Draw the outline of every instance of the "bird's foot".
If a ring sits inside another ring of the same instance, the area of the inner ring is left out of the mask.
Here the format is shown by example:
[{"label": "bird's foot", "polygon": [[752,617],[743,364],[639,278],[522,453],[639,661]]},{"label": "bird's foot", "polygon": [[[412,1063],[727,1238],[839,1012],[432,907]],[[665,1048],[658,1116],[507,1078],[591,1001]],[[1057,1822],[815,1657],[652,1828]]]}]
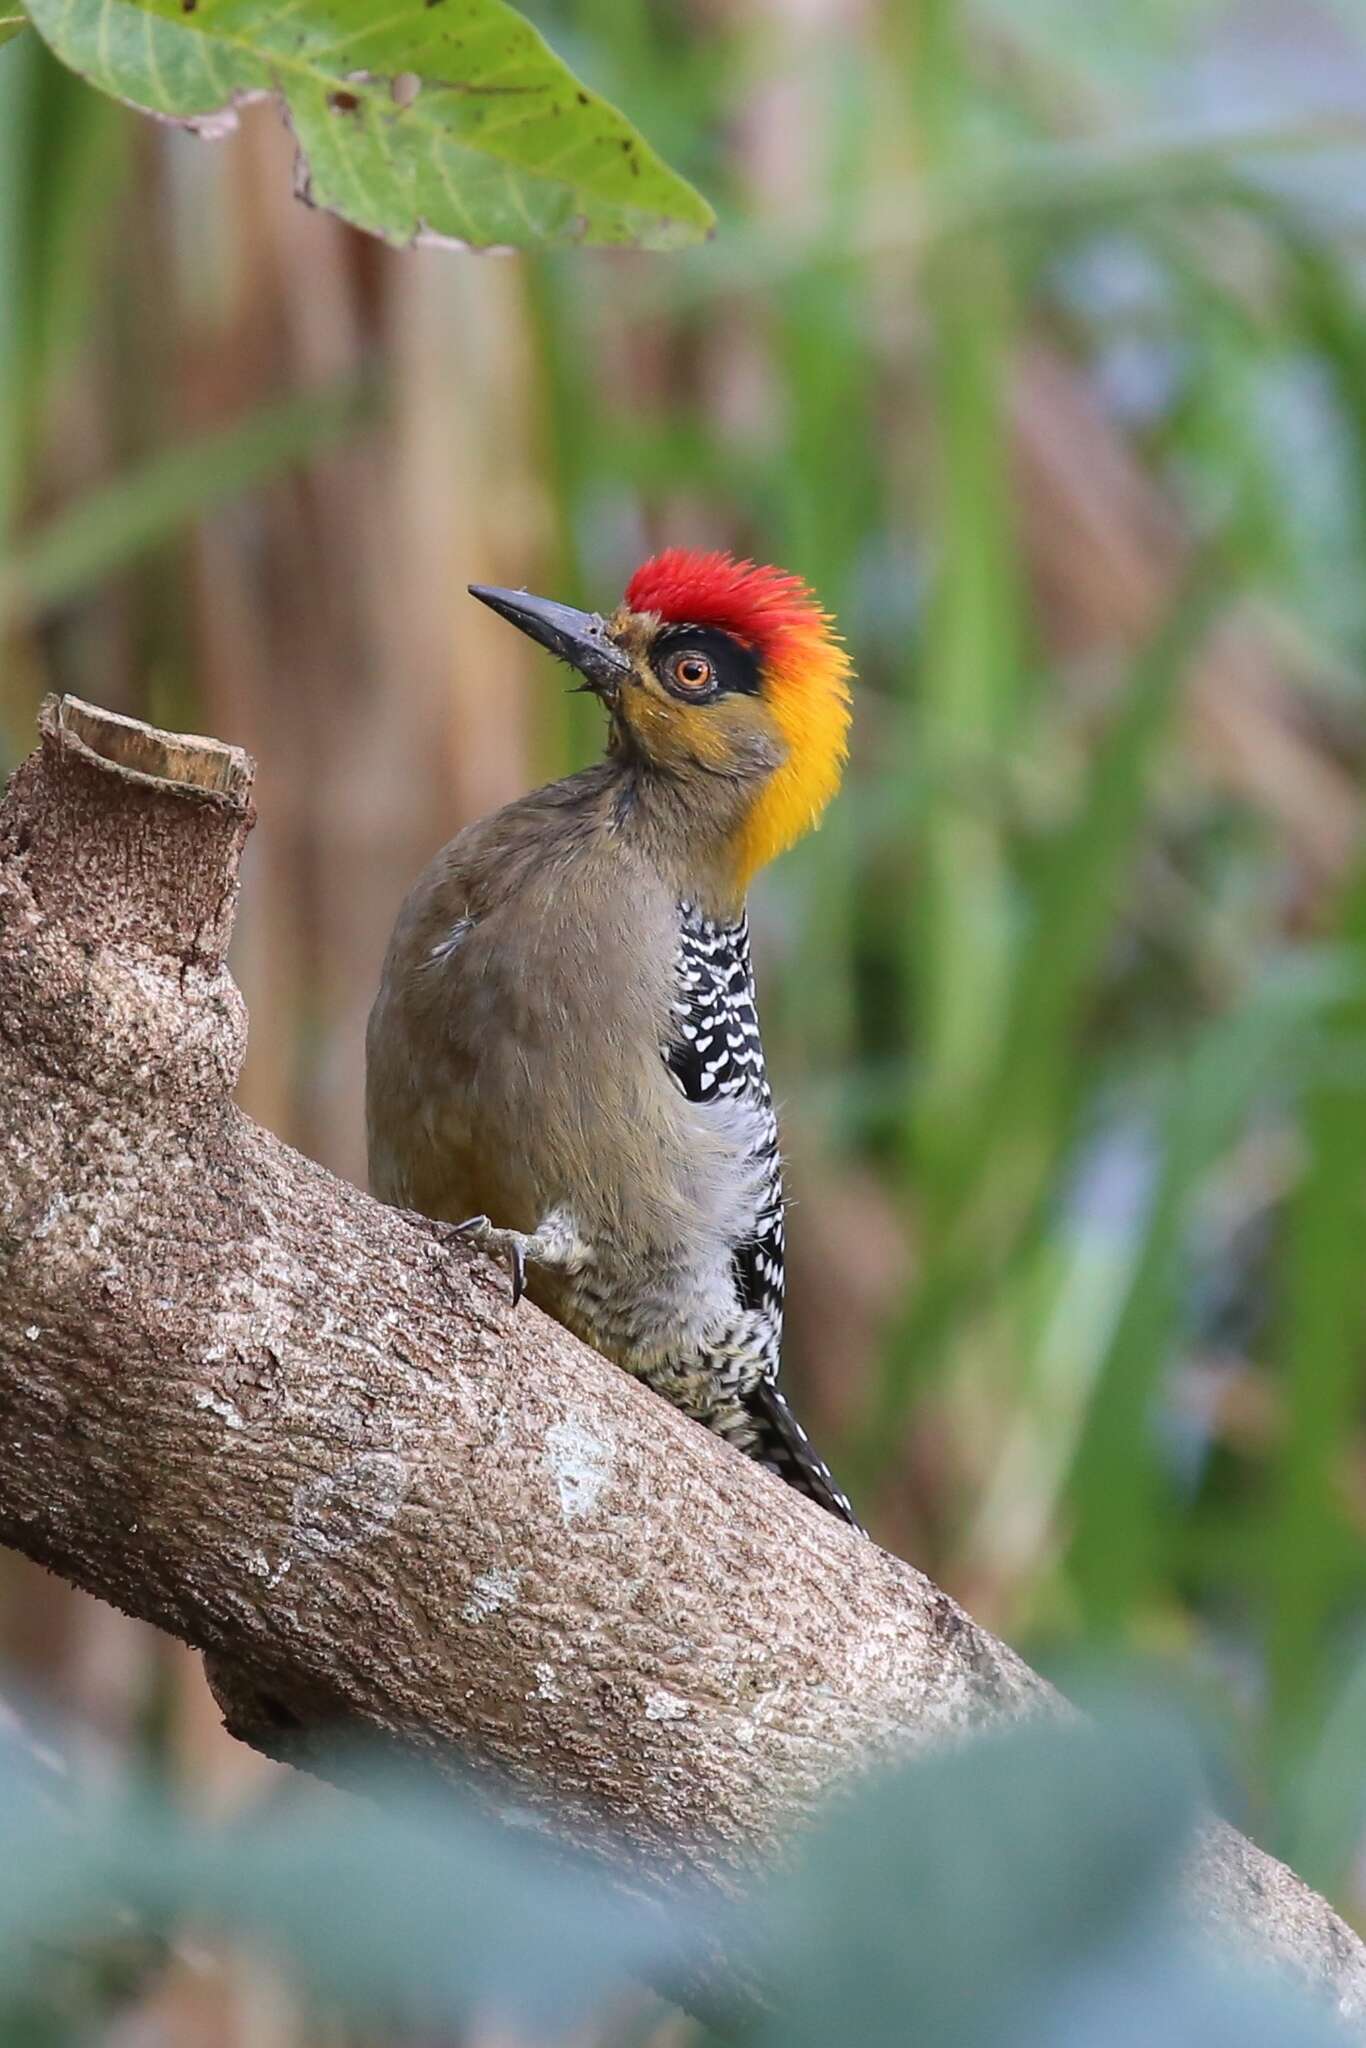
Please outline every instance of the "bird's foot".
[{"label": "bird's foot", "polygon": [[535,1242],[524,1233],[494,1226],[486,1215],[477,1215],[456,1226],[457,1234],[465,1238],[492,1259],[506,1261],[510,1271],[513,1307],[517,1307],[525,1292],[526,1266],[528,1255],[535,1255]]},{"label": "bird's foot", "polygon": [[562,1208],[553,1208],[545,1214],[533,1235],[493,1225],[486,1215],[477,1215],[454,1227],[458,1233],[493,1259],[506,1261],[511,1273],[513,1306],[517,1305],[525,1294],[526,1270],[530,1262],[546,1274],[573,1275],[591,1263],[591,1253],[579,1237],[570,1216]]}]

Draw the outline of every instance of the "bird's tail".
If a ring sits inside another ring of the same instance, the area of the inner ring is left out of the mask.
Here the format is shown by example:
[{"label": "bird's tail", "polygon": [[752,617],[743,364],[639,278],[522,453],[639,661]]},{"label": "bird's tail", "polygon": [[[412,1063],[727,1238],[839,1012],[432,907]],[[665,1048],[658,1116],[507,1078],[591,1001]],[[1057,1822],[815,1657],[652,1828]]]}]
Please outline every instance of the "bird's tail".
[{"label": "bird's tail", "polygon": [[747,1401],[758,1436],[750,1451],[751,1456],[781,1477],[785,1482],[855,1528],[863,1530],[848,1497],[839,1488],[828,1466],[816,1453],[775,1381],[767,1376],[758,1382]]}]

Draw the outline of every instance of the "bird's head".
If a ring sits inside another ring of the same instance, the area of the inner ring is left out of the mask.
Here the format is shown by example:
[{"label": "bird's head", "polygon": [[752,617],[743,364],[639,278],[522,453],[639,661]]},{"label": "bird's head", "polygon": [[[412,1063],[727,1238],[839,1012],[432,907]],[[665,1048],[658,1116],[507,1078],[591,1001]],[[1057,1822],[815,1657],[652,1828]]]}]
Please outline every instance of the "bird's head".
[{"label": "bird's head", "polygon": [[630,579],[622,604],[607,618],[516,591],[470,586],[475,595],[577,670],[612,714],[613,747],[625,758],[683,785],[704,778],[725,787],[731,824],[730,865],[740,893],[756,871],[815,825],[838,786],[846,754],[851,666],[831,620],[799,577],[720,553],[671,548],[645,562]]}]

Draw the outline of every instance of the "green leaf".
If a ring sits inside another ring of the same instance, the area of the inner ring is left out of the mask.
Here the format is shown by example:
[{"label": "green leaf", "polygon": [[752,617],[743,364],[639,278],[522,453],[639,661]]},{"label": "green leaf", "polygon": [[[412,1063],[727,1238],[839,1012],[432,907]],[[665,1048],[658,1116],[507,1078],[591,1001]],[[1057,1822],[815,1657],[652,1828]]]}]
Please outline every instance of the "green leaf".
[{"label": "green leaf", "polygon": [[480,2031],[527,2041],[644,2041],[612,2024],[630,1979],[687,1990],[707,2011],[715,2041],[755,2048],[905,2048],[1120,2048],[1123,2043],[1239,2043],[1239,2048],[1330,2048],[1340,2035],[1245,1957],[1236,1970],[1189,1925],[1189,1896],[1179,1884],[1202,1808],[1197,1751],[1176,1722],[1105,1698],[1100,1725],[1048,1719],[980,1735],[848,1786],[772,1867],[737,1887],[707,1893],[618,1847],[613,1869],[529,1828],[496,1823],[461,1791],[372,1754],[336,1752],[313,1760],[361,1797],[320,1802],[295,1779],[228,1825],[207,1825],[155,1786],[130,1780],[97,1789],[60,1763],[50,1775],[0,1734],[0,2039],[41,2046],[106,2038],[111,1973],[130,1983],[183,1927],[208,1928],[271,1954],[296,1985],[389,2039]]},{"label": "green leaf", "polygon": [[633,1976],[675,1977],[684,1957],[693,1962],[699,1914],[683,1897],[671,1897],[668,1914],[613,1889],[606,1872],[530,1833],[481,1816],[460,1793],[411,1783],[373,1759],[342,1759],[338,1769],[365,1797],[363,1808],[338,1801],[323,1812],[309,1813],[283,1803],[211,1838],[182,1834],[159,1871],[155,1889],[165,1910],[191,1900],[197,1920],[254,1936],[303,1982],[355,2012],[395,2012],[430,2030],[469,2026],[481,2011],[515,2017],[517,2037],[547,2044],[584,2033],[587,2021]]},{"label": "green leaf", "polygon": [[803,1841],[793,1866],[771,1879],[766,1902],[773,1960],[765,1976],[780,1988],[779,2010],[760,2036],[766,2048],[804,2048],[837,2039],[872,2044],[1014,2041],[1052,1989],[1113,1945],[1163,1898],[1188,1846],[1199,1794],[1196,1758],[1180,1731],[1136,1715],[1099,1732],[1084,1724],[1047,1720],[978,1734],[960,1748],[939,1750],[880,1774],[840,1807],[831,1807]]},{"label": "green leaf", "polygon": [[737,2036],[749,2048],[822,2048],[845,2041],[871,2048],[1119,2048],[1123,2043],[1160,2042],[1179,2048],[1225,2040],[1254,2048],[1330,2048],[1334,2027],[1248,1956],[1237,1970],[1190,1938],[1178,1877],[1201,1809],[1197,1753],[1175,1723],[1111,1703],[1100,1727],[1041,1722],[986,1734],[875,1777],[819,1820],[757,1901],[762,1958],[757,1979],[771,1994],[771,2010]]},{"label": "green leaf", "polygon": [[715,217],[704,200],[661,161],[620,113],[579,83],[527,21],[500,0],[407,0],[377,10],[366,0],[313,0],[267,9],[254,0],[34,0],[30,18],[58,56],[100,89],[153,113],[221,133],[233,126],[241,102],[278,93],[299,145],[300,195],[393,242],[442,241],[477,247],[574,242],[668,248],[696,241],[709,233]]},{"label": "green leaf", "polygon": [[0,1726],[0,2038],[8,2048],[15,2039],[10,2012],[36,1995],[52,1998],[59,1951],[93,1970],[112,1940],[149,1951],[188,1919],[243,1936],[274,1954],[300,1985],[359,2014],[404,2020],[442,2037],[494,2012],[516,2023],[517,2036],[548,2044],[582,2032],[591,2014],[619,1996],[622,1983],[643,1975],[669,1981],[696,1964],[703,1919],[701,1903],[672,1888],[666,1914],[637,1885],[625,1890],[601,1867],[547,1841],[532,1827],[501,1824],[475,1810],[469,1797],[367,1752],[332,1750],[318,1762],[360,1796],[317,1804],[291,1779],[268,1804],[221,1827],[205,1827],[166,1799],[164,1789],[131,1776],[97,1792],[59,1760],[51,1783]]},{"label": "green leaf", "polygon": [[27,24],[27,17],[22,13],[6,11],[0,11],[0,46],[19,34]]}]

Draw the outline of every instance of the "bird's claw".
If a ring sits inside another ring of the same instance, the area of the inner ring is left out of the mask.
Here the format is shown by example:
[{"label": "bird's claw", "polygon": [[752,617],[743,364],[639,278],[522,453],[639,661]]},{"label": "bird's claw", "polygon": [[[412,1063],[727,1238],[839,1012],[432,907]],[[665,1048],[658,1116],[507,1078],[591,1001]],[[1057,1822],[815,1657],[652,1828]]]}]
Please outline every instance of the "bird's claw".
[{"label": "bird's claw", "polygon": [[456,1226],[456,1233],[467,1238],[490,1257],[506,1256],[509,1265],[513,1308],[517,1307],[526,1292],[526,1258],[524,1238],[520,1232],[499,1229],[492,1225],[487,1215],[479,1214]]}]

